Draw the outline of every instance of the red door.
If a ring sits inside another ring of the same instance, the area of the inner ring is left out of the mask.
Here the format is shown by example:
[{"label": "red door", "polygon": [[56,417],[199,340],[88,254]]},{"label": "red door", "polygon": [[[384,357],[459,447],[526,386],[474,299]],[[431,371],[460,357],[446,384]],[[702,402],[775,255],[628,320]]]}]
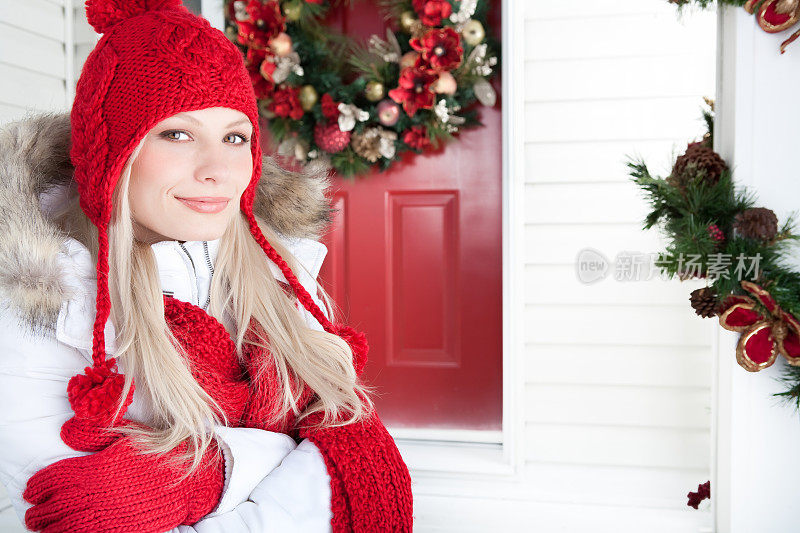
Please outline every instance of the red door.
[{"label": "red door", "polygon": [[[330,250],[319,278],[344,312],[350,325],[366,332],[371,349],[364,377],[367,383],[377,386],[376,406],[383,421],[389,426],[500,430],[502,406],[501,133],[500,102],[494,109],[481,108],[480,119],[486,126],[463,132],[439,153],[417,156],[407,153],[405,159],[388,171],[361,177],[352,182],[337,177],[334,183],[337,216],[330,232],[323,241]],[[349,10],[344,8],[333,14],[329,22],[353,36],[365,39],[371,34],[385,35],[382,18],[374,6],[362,1]],[[495,2],[490,22],[499,34],[500,2]]]}]

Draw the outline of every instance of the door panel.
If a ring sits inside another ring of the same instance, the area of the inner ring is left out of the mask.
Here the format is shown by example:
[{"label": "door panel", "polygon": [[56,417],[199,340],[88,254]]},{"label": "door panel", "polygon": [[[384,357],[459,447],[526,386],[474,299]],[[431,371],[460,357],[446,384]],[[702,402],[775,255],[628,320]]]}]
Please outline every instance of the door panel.
[{"label": "door panel", "polygon": [[[458,139],[439,151],[419,156],[408,153],[391,170],[359,177],[354,181],[334,178],[334,206],[339,210],[324,241],[329,250],[319,278],[343,311],[350,325],[367,333],[371,351],[364,376],[366,382],[378,388],[375,403],[383,421],[390,426],[500,430],[502,413],[501,110],[501,101],[494,109],[480,108],[481,127],[460,133]],[[342,6],[330,14],[329,24],[364,40],[372,33],[384,35],[383,19],[372,3],[359,2],[351,9]],[[499,33],[500,2],[492,8],[492,24]],[[498,79],[493,85],[500,95]]]}]

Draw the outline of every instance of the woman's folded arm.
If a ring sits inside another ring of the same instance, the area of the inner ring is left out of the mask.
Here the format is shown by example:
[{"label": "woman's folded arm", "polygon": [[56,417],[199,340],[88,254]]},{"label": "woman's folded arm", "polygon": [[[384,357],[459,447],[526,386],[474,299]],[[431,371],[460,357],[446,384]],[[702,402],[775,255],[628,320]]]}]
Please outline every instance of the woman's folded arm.
[{"label": "woman's folded arm", "polygon": [[305,439],[281,461],[282,462],[256,485],[247,499],[228,512],[221,513],[213,512],[191,526],[178,526],[169,533],[242,533],[246,532],[261,533],[300,531],[304,533],[330,533],[332,520],[330,478],[320,450],[309,440]]}]

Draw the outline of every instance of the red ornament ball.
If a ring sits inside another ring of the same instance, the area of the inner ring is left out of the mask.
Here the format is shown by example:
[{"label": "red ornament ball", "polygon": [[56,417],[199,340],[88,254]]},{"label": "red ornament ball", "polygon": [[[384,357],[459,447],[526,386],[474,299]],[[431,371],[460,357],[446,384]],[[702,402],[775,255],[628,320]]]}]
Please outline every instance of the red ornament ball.
[{"label": "red ornament ball", "polygon": [[329,153],[336,153],[341,151],[350,143],[351,133],[349,130],[344,132],[340,130],[337,121],[326,123],[317,123],[314,129],[314,139],[316,143],[320,148]]}]

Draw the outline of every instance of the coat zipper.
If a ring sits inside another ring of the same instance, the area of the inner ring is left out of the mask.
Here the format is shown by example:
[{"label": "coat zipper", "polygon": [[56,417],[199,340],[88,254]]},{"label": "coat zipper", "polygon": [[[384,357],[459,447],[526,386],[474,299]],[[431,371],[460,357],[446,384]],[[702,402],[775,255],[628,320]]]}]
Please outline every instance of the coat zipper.
[{"label": "coat zipper", "polygon": [[[190,260],[194,274],[195,278],[194,283],[196,288],[197,284],[197,273],[195,265],[191,255],[185,247],[183,243],[178,242],[179,245],[184,252]],[[203,241],[204,250],[206,258],[212,277],[213,277],[214,270],[211,262],[209,253],[208,248],[207,241]],[[202,309],[206,310],[210,302],[210,289],[209,291],[208,298]]]}]

